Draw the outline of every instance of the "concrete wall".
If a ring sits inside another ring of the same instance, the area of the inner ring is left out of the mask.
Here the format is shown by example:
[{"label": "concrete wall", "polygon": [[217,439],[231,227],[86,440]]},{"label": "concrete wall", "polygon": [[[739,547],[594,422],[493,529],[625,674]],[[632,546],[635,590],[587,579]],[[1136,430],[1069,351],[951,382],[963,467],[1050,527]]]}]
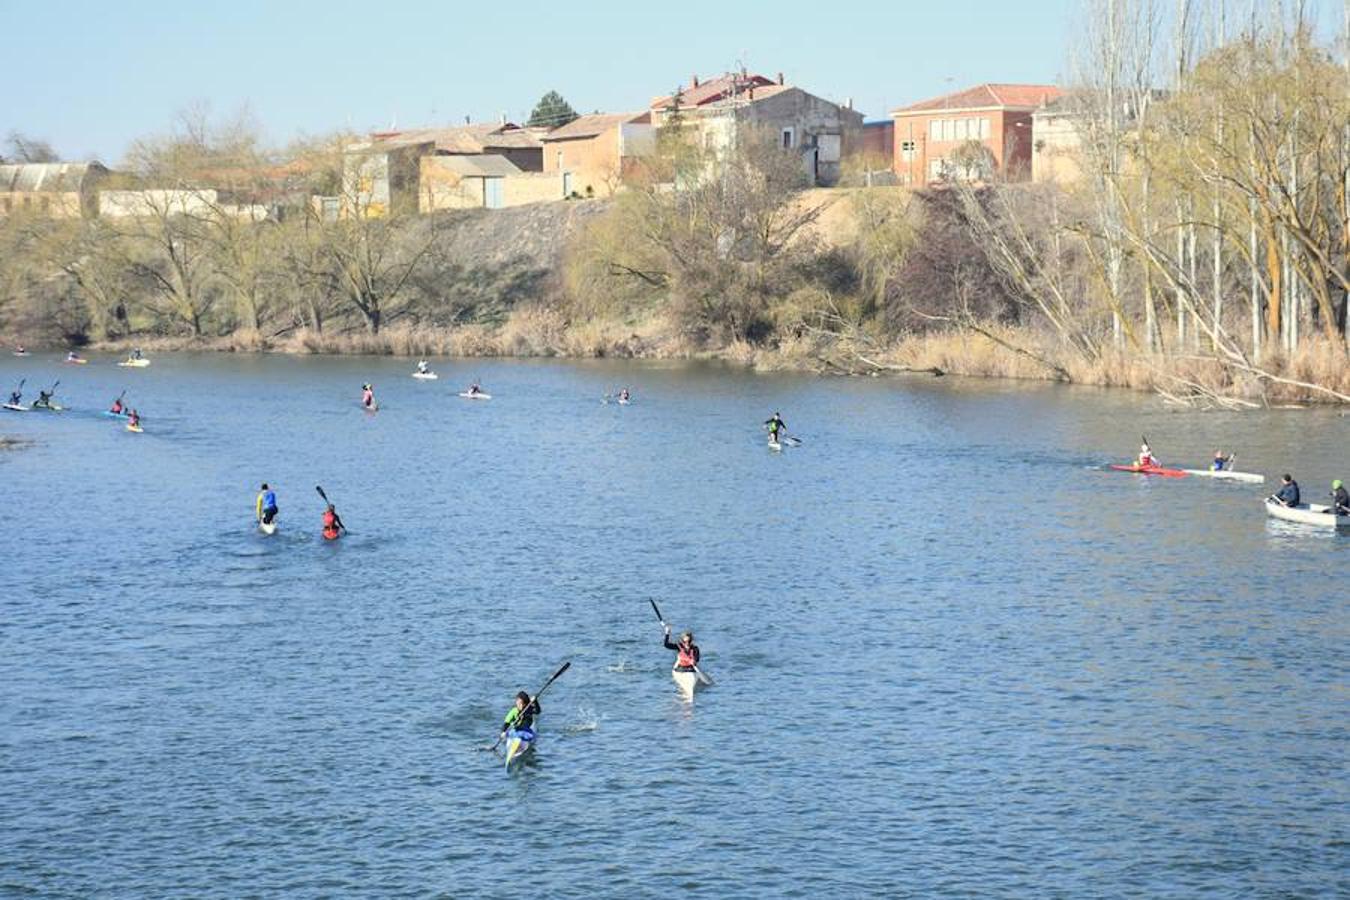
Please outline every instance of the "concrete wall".
[{"label": "concrete wall", "polygon": [[29,214],[49,218],[78,218],[82,216],[84,204],[80,192],[26,192],[0,193],[0,217],[15,214]]},{"label": "concrete wall", "polygon": [[509,176],[503,179],[503,204],[506,208],[534,203],[559,201],[564,198],[562,173],[524,173],[514,176]]},{"label": "concrete wall", "polygon": [[1038,111],[1033,117],[1032,179],[1037,182],[1071,183],[1082,177],[1080,153],[1081,137],[1074,117],[1068,115],[1042,111]]},{"label": "concrete wall", "polygon": [[447,157],[426,156],[419,159],[420,175],[418,210],[424,214],[439,210],[483,207],[483,187],[481,178],[467,178],[447,165]]},{"label": "concrete wall", "polygon": [[593,196],[609,196],[617,189],[623,172],[620,151],[620,130],[616,125],[592,137],[550,140],[544,143],[544,173],[569,173],[571,177],[571,190],[582,196],[588,196],[588,188]]},{"label": "concrete wall", "polygon": [[99,216],[107,218],[144,218],[176,215],[211,216],[218,203],[217,192],[209,189],[195,190],[105,190],[98,193],[98,204]]}]

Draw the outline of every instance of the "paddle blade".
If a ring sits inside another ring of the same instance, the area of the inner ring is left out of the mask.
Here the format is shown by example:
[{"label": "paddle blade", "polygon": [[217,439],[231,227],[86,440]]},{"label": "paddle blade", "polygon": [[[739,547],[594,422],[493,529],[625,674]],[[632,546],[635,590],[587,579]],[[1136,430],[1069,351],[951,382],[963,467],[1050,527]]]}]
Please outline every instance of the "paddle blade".
[{"label": "paddle blade", "polygon": [[315,489],[318,494],[323,500],[325,503],[329,503],[328,497],[324,491],[321,486],[316,485]]}]

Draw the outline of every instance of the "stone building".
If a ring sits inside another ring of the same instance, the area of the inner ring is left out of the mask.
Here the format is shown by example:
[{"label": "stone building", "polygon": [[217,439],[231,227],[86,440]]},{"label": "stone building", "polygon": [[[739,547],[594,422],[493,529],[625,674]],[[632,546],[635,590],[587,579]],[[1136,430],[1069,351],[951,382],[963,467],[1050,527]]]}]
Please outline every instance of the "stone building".
[{"label": "stone building", "polygon": [[23,213],[53,218],[87,218],[97,215],[97,196],[99,187],[112,173],[100,163],[93,161],[74,163],[38,163],[0,164],[0,216]]}]

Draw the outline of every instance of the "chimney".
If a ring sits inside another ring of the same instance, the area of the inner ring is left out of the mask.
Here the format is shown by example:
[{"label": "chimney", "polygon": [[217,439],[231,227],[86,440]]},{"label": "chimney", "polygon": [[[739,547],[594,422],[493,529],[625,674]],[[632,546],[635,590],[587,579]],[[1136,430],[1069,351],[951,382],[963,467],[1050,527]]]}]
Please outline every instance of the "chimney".
[{"label": "chimney", "polygon": [[507,123],[507,116],[504,111],[500,113],[500,125],[505,126]]},{"label": "chimney", "polygon": [[851,110],[853,109],[853,97],[847,97],[845,104],[845,108]]},{"label": "chimney", "polygon": [[781,86],[785,84],[784,75],[781,71],[777,73],[777,84]]},{"label": "chimney", "polygon": [[692,88],[699,88],[699,80],[697,74],[693,74],[691,77],[691,81],[690,83]]}]

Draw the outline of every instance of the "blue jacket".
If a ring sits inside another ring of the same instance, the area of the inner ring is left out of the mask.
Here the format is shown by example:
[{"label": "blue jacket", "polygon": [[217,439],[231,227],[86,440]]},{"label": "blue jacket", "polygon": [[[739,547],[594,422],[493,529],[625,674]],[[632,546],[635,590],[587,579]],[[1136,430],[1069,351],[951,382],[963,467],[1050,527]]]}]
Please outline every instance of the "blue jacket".
[{"label": "blue jacket", "polygon": [[1300,502],[1300,495],[1299,488],[1296,481],[1291,481],[1289,484],[1283,485],[1275,495],[1277,499],[1289,506],[1297,506]]}]

